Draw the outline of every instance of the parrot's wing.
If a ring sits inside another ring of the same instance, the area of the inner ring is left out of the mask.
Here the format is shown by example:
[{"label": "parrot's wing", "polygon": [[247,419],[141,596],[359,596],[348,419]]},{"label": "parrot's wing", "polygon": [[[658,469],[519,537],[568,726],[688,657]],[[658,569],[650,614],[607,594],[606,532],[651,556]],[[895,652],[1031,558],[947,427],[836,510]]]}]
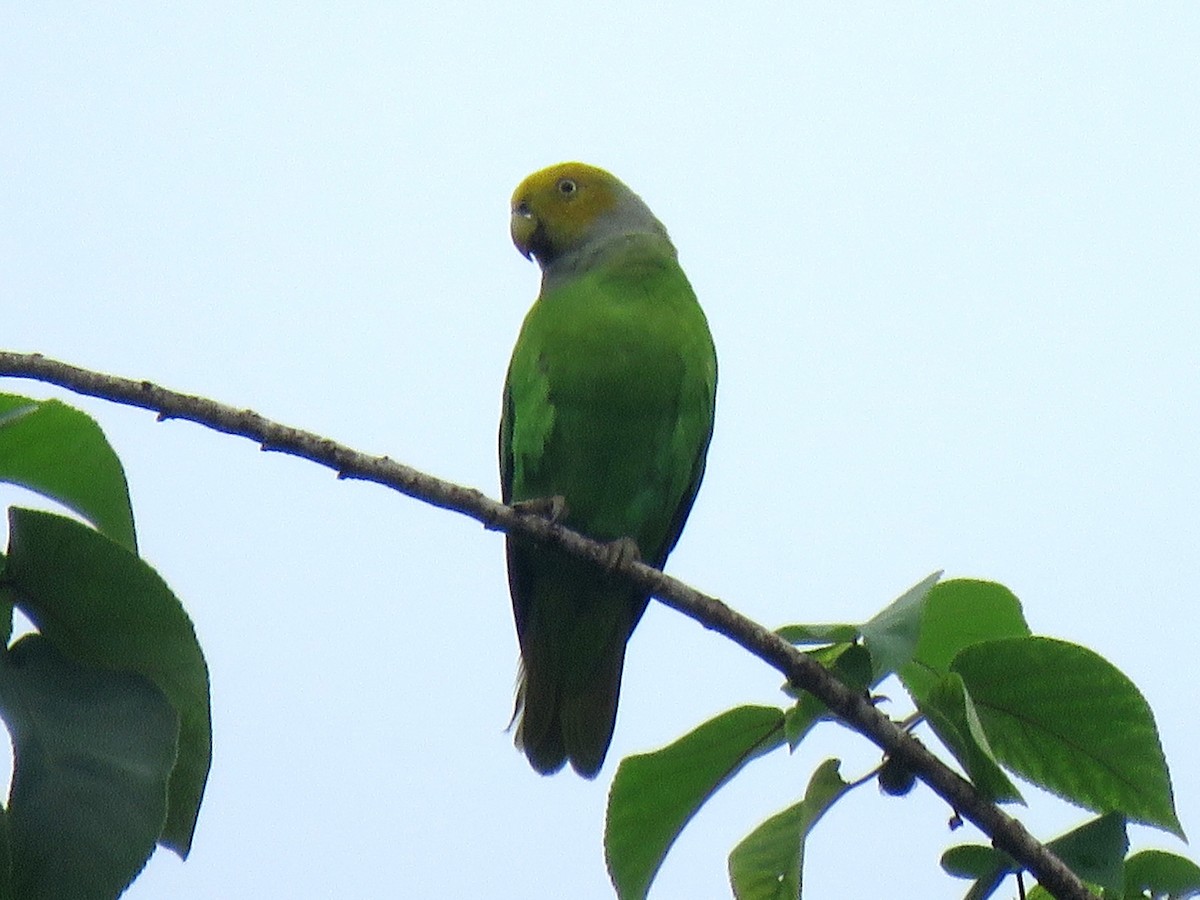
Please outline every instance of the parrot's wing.
[{"label": "parrot's wing", "polygon": [[662,570],[668,556],[677,543],[692,508],[705,473],[707,450],[712,437],[715,414],[716,366],[714,357],[710,376],[706,380],[706,410],[704,431],[702,440],[695,442],[694,454],[691,460],[689,481],[672,516],[661,551],[651,560],[646,563]]},{"label": "parrot's wing", "polygon": [[501,417],[498,438],[498,450],[501,481],[501,494],[502,502],[509,504],[512,492],[513,470],[512,441],[512,433],[514,408],[511,390],[507,377],[503,394]]}]

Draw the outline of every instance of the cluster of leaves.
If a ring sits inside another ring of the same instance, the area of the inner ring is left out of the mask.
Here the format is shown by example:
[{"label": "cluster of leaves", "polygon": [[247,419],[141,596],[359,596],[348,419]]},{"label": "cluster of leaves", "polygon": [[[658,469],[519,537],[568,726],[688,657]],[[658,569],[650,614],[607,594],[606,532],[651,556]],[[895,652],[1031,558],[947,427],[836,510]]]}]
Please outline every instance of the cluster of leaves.
[{"label": "cluster of leaves", "polygon": [[[26,488],[66,506],[84,520],[18,507],[8,509],[8,551],[0,556],[0,710],[13,742],[13,777],[7,805],[0,808],[0,900],[116,898],[136,876],[158,843],[187,856],[210,765],[211,735],[207,668],[188,616],[158,574],[137,555],[133,518],[123,468],[93,419],[60,403],[0,394],[0,480]],[[13,641],[14,607],[20,609],[36,630]]]},{"label": "cluster of leaves", "polygon": [[[1071,643],[1032,635],[1016,596],[1000,584],[970,580],[939,581],[937,574],[916,585],[865,625],[785,626],[778,634],[808,651],[848,686],[866,692],[895,675],[917,707],[912,723],[925,722],[983,796],[997,803],[1024,803],[1006,771],[1099,815],[1047,845],[1105,900],[1166,897],[1175,900],[1200,895],[1200,866],[1174,854],[1151,850],[1128,856],[1125,821],[1145,823],[1183,837],[1151,709],[1131,681],[1098,654]],[[605,842],[609,872],[622,900],[643,898],[672,843],[705,801],[752,760],[786,746],[793,750],[830,713],[815,697],[785,685],[790,707],[746,706],[724,712],[664,749],[622,760],[609,795]],[[849,783],[839,774],[840,760],[830,758],[816,767],[802,799],[763,822],[734,848],[727,861],[730,881],[737,900],[782,900],[801,897],[805,839],[825,812],[852,788],[876,780],[886,794],[907,794],[916,776],[888,758],[869,776]],[[986,845],[961,845],[947,850],[941,864],[948,874],[972,880],[967,900],[986,898],[1021,867],[1003,852]]]}]

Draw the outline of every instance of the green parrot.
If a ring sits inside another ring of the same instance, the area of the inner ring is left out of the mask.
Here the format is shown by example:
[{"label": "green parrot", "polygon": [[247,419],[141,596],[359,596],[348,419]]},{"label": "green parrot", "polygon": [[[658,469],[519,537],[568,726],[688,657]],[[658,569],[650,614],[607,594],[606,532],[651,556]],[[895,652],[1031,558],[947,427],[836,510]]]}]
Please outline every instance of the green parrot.
[{"label": "green parrot", "polygon": [[[580,163],[564,163],[534,173],[519,185],[511,201],[511,236],[521,254],[536,259],[542,271],[541,293],[524,320],[507,373],[499,438],[503,501],[547,511],[568,527],[612,546],[614,559],[634,557],[661,569],[678,539],[701,483],[714,420],[717,362],[709,327],[664,227],[637,195],[607,171]],[[521,657],[514,721],[515,742],[538,773],[552,774],[569,762],[578,774],[591,778],[599,772],[612,739],[626,644],[647,605],[648,596],[595,566],[524,538],[509,536],[507,543],[508,576]]]}]

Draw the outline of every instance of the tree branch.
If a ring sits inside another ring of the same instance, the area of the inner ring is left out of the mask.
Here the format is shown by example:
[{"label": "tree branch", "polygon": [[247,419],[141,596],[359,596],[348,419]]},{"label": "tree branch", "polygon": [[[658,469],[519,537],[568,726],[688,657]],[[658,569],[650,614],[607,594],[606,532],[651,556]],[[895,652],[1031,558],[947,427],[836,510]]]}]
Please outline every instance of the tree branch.
[{"label": "tree branch", "polygon": [[[612,563],[605,546],[541,517],[516,511],[474,489],[445,481],[384,457],[369,456],[323,437],[269,420],[251,410],[233,408],[202,397],[174,392],[151,383],[106,375],[33,354],[0,351],[0,375],[34,379],[82,394],[155,411],[159,420],[183,419],[258,442],[262,448],[301,457],[336,471],[339,478],[351,478],[375,482],[427,503],[469,516],[489,529],[522,535],[560,548],[603,567]],[[771,631],[720,602],[641,562],[620,562],[612,570],[681,613],[726,636],[782,673],[792,684],[817,696],[831,711],[894,758],[906,765],[961,816],[971,821],[993,840],[994,845],[1021,863],[1059,900],[1095,900],[1075,874],[1017,821],[980,796],[972,785],[944,764],[919,741],[878,710],[867,697],[848,689],[822,666]]]}]

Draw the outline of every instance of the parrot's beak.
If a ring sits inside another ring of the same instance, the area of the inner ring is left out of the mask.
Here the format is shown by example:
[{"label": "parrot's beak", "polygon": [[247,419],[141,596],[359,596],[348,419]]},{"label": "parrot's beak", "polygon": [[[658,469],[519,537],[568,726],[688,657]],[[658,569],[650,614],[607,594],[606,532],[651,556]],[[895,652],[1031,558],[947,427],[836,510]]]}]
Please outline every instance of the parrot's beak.
[{"label": "parrot's beak", "polygon": [[538,223],[526,203],[518,203],[513,206],[510,222],[510,233],[514,244],[521,254],[527,259],[532,259],[532,247]]}]

